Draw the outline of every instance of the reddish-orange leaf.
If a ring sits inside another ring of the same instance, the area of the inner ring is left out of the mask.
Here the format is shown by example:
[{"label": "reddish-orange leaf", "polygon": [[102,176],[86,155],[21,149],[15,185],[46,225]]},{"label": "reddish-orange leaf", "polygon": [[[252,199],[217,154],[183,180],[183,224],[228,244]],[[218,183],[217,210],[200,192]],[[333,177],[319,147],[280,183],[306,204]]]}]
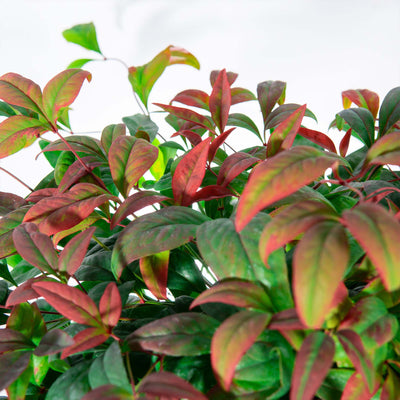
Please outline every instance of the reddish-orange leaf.
[{"label": "reddish-orange leaf", "polygon": [[51,273],[57,270],[58,262],[58,257],[51,240],[48,236],[40,232],[36,224],[30,223],[24,223],[14,229],[13,238],[15,246],[19,254],[27,261],[42,271]]},{"label": "reddish-orange leaf", "polygon": [[328,136],[321,132],[314,130],[313,130],[300,126],[298,133],[300,135],[328,150],[334,153],[337,153],[336,148],[334,143]]},{"label": "reddish-orange leaf", "polygon": [[250,91],[246,89],[239,87],[234,87],[236,88],[231,88],[231,105],[253,100],[257,100],[257,99],[254,94]]},{"label": "reddish-orange leaf", "polygon": [[352,131],[351,127],[350,129],[348,129],[346,133],[340,142],[339,149],[340,155],[343,157],[345,157],[347,153],[351,136]]},{"label": "reddish-orange leaf", "polygon": [[0,159],[15,153],[22,149],[31,145],[41,135],[49,130],[49,127],[42,122],[36,119],[20,115],[12,116],[0,123]]},{"label": "reddish-orange leaf", "polygon": [[108,333],[105,333],[103,328],[96,327],[94,328],[89,328],[85,329],[77,334],[74,338],[74,344],[68,347],[63,351],[61,355],[61,360],[73,354],[87,350],[91,349],[103,343],[108,339],[109,335]]},{"label": "reddish-orange leaf", "polygon": [[162,371],[153,373],[143,378],[137,390],[140,393],[145,393],[152,397],[157,396],[161,396],[161,398],[170,399],[177,399],[200,400],[207,400],[207,397],[195,388],[190,383],[170,372]]},{"label": "reddish-orange leaf", "polygon": [[213,85],[213,89],[211,95],[209,99],[209,106],[212,117],[220,132],[222,133],[224,130],[228,119],[229,111],[231,104],[231,91],[230,86],[225,68],[219,72],[219,73]]},{"label": "reddish-orange leaf", "polygon": [[283,149],[287,149],[291,147],[299,129],[306,110],[306,105],[303,105],[296,110],[292,113],[283,121],[279,124],[271,134],[268,142],[267,149],[267,156],[271,157],[276,154]]},{"label": "reddish-orange leaf", "polygon": [[236,128],[231,128],[221,134],[213,140],[210,146],[208,156],[208,161],[210,162],[213,160],[218,149],[225,141],[227,138]]},{"label": "reddish-orange leaf", "polygon": [[93,210],[106,202],[112,200],[119,202],[119,199],[107,193],[96,185],[88,183],[78,183],[67,192],[61,195],[50,198],[44,198],[32,207],[25,216],[24,222],[33,222],[38,224],[40,231],[48,235],[54,234],[63,230],[70,229],[84,220],[93,212]]},{"label": "reddish-orange leaf", "polygon": [[304,146],[296,146],[288,150],[283,151],[273,157],[262,162],[255,167],[246,185],[239,201],[236,219],[236,228],[239,232],[257,213],[269,205],[288,196],[309,183],[324,173],[326,169],[336,162],[341,161],[340,157],[332,153],[328,153],[315,148]]},{"label": "reddish-orange leaf", "polygon": [[293,374],[290,395],[290,400],[312,400],[315,394],[329,371],[332,364],[335,352],[335,345],[333,339],[329,336],[322,332],[316,331],[310,334],[303,342],[299,351],[297,354]]},{"label": "reddish-orange leaf", "polygon": [[363,248],[377,270],[385,286],[388,291],[393,291],[400,288],[400,248],[398,244],[400,236],[400,223],[395,219],[394,215],[378,204],[368,203],[365,202],[350,210],[346,210],[342,215],[342,221]]},{"label": "reddish-orange leaf", "polygon": [[211,185],[203,187],[199,190],[193,195],[191,199],[191,203],[202,201],[208,201],[213,199],[217,199],[225,197],[231,196],[234,194],[228,188],[218,185]]},{"label": "reddish-orange leaf", "polygon": [[200,143],[202,141],[201,136],[197,133],[190,130],[180,130],[173,134],[171,137],[182,136],[188,139],[193,147]]},{"label": "reddish-orange leaf", "polygon": [[60,254],[58,264],[58,270],[63,272],[67,272],[69,276],[73,275],[80,266],[85,256],[91,239],[96,229],[95,227],[90,227],[77,235],[69,241]]},{"label": "reddish-orange leaf", "polygon": [[257,95],[264,121],[264,125],[266,125],[267,118],[271,112],[277,102],[281,105],[284,101],[286,88],[286,83],[279,81],[273,81],[269,81],[261,82],[257,87]]},{"label": "reddish-orange leaf", "polygon": [[347,266],[349,258],[349,252],[346,234],[342,225],[334,222],[327,221],[316,224],[307,231],[295,250],[293,262],[293,289],[297,311],[303,323],[308,326],[314,328],[320,328],[330,309],[337,305],[332,304],[336,290],[340,283]]},{"label": "reddish-orange leaf", "polygon": [[346,109],[350,107],[352,102],[356,104],[356,105],[360,107],[367,108],[372,114],[375,120],[378,114],[379,106],[379,97],[376,93],[371,91],[367,89],[358,89],[356,90],[347,90],[342,92],[342,97],[343,107]]},{"label": "reddish-orange leaf", "polygon": [[158,155],[158,148],[152,145],[145,140],[136,138],[131,136],[118,136],[109,149],[109,161],[112,177],[115,184],[123,196],[127,197],[130,191],[147,170],[152,166],[157,159]]},{"label": "reddish-orange leaf", "polygon": [[45,298],[45,300],[61,314],[67,318],[72,320],[78,323],[98,327],[102,325],[100,314],[93,300],[89,296],[78,289],[56,282],[37,282],[31,285],[35,291]]},{"label": "reddish-orange leaf", "polygon": [[367,153],[364,164],[365,166],[369,164],[377,165],[392,164],[396,165],[400,165],[400,131],[394,131],[385,135],[377,140],[370,148]]},{"label": "reddish-orange leaf", "polygon": [[161,195],[156,192],[150,191],[142,191],[134,194],[128,197],[120,206],[117,210],[113,217],[111,221],[110,228],[113,229],[125,218],[130,215],[140,210],[145,207],[149,206],[153,204],[161,202],[165,200],[172,200],[165,196]]},{"label": "reddish-orange leaf", "polygon": [[85,79],[87,79],[90,83],[91,75],[89,72],[79,69],[68,69],[58,74],[48,82],[43,91],[43,104],[46,115],[52,123],[56,123],[60,109],[69,106],[74,101],[78,94]]},{"label": "reddish-orange leaf", "polygon": [[209,95],[201,90],[197,90],[189,89],[190,90],[185,90],[179,93],[172,99],[170,103],[175,102],[173,101],[179,102],[188,106],[197,107],[209,111]]},{"label": "reddish-orange leaf", "polygon": [[273,315],[267,329],[282,331],[291,330],[305,330],[306,328],[304,324],[300,320],[297,313],[296,309],[292,308],[293,309],[287,309]]},{"label": "reddish-orange leaf", "polygon": [[258,158],[250,156],[248,153],[238,152],[227,157],[224,161],[220,169],[217,180],[218,185],[226,186],[235,178],[241,173],[256,163],[260,161]]},{"label": "reddish-orange leaf", "polygon": [[337,332],[337,336],[339,340],[358,373],[362,376],[364,383],[372,393],[376,383],[375,375],[375,371],[371,359],[364,346],[360,336],[355,332],[351,330],[341,330]]},{"label": "reddish-orange leaf", "polygon": [[200,186],[205,175],[207,159],[210,145],[210,137],[204,140],[185,155],[180,161],[177,166],[172,179],[172,189],[174,196],[175,203],[179,205],[186,206],[190,204],[192,197]]},{"label": "reddish-orange leaf", "polygon": [[167,292],[168,270],[169,259],[170,251],[168,250],[161,252],[141,258],[139,262],[140,264],[140,270],[144,281],[147,287],[157,299],[167,299]]},{"label": "reddish-orange leaf", "polygon": [[274,251],[283,246],[295,238],[300,234],[306,231],[319,222],[326,220],[336,220],[337,214],[333,208],[322,202],[314,200],[309,200],[294,204],[285,208],[266,225],[261,236],[259,244],[260,254],[266,266],[268,266],[268,259],[270,254]]},{"label": "reddish-orange leaf", "polygon": [[232,315],[221,324],[214,334],[211,345],[211,361],[215,376],[224,390],[229,391],[236,367],[238,363],[248,349],[252,346],[268,324],[271,318],[271,314],[254,311],[246,310]]},{"label": "reddish-orange leaf", "polygon": [[[210,74],[210,82],[212,87],[214,86],[218,76],[221,71],[219,70],[212,70]],[[228,71],[226,73],[228,80],[230,86],[235,82],[238,76],[238,74],[233,72]]]},{"label": "reddish-orange leaf", "polygon": [[14,289],[7,298],[6,307],[10,307],[39,297],[40,295],[33,289],[32,285],[37,282],[50,281],[56,281],[50,278],[46,278],[42,276],[38,277],[29,279],[19,286]]},{"label": "reddish-orange leaf", "polygon": [[215,128],[208,118],[193,111],[188,109],[157,103],[154,103],[155,105],[160,107],[171,114],[179,118],[187,121],[192,122],[213,132]]},{"label": "reddish-orange leaf", "polygon": [[106,326],[110,327],[114,327],[118,323],[122,310],[122,306],[121,297],[117,286],[114,282],[110,282],[107,286],[100,300],[99,309],[102,321]]},{"label": "reddish-orange leaf", "polygon": [[42,93],[40,87],[32,81],[16,73],[8,73],[0,77],[0,99],[1,99],[10,104],[23,107],[43,115],[43,106]]}]

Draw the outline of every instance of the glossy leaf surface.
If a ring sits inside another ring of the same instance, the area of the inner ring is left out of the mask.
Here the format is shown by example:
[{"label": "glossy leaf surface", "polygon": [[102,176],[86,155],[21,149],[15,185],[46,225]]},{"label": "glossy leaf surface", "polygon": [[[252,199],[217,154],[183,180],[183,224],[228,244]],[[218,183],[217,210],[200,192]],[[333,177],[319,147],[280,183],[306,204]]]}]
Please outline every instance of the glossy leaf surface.
[{"label": "glossy leaf surface", "polygon": [[290,400],[312,400],[316,392],[322,383],[332,364],[335,352],[335,345],[333,339],[322,332],[317,331],[310,334],[304,341],[297,355],[292,378],[292,383],[290,395]]},{"label": "glossy leaf surface", "polygon": [[242,357],[253,344],[267,325],[271,317],[270,313],[264,313],[246,310],[237,313],[225,320],[217,329],[213,337],[211,347],[211,360],[214,372],[219,383],[228,392],[234,375],[236,366]]},{"label": "glossy leaf surface", "polygon": [[146,350],[161,354],[176,356],[209,354],[210,350],[210,344],[213,333],[218,326],[218,322],[212,318],[204,314],[196,313],[181,313],[162,318],[148,324],[138,329],[128,336],[126,340],[132,350]]},{"label": "glossy leaf surface", "polygon": [[239,201],[235,225],[239,232],[253,217],[257,213],[269,205],[288,196],[309,183],[324,173],[324,171],[334,163],[340,160],[337,156],[331,153],[323,152],[317,149],[305,146],[297,146],[289,150],[283,151],[274,157],[263,162],[256,166],[253,171]]}]

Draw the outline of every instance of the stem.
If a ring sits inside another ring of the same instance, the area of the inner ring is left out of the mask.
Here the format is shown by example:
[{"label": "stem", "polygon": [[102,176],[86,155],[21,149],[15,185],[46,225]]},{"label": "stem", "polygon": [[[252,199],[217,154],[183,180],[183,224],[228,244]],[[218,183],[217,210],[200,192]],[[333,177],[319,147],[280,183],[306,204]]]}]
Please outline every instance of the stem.
[{"label": "stem", "polygon": [[80,282],[76,277],[75,274],[73,275],[72,276],[78,284],[79,286],[86,295],[87,293],[87,292],[85,288],[84,288]]},{"label": "stem", "polygon": [[111,251],[112,250],[103,243],[94,235],[92,237],[94,241],[98,244],[104,249],[107,251]]},{"label": "stem", "polygon": [[2,167],[0,167],[0,170],[4,171],[6,173],[16,180],[21,184],[26,187],[26,188],[32,192],[35,190],[30,187],[30,186],[25,183],[20,179],[10,172]]},{"label": "stem", "polygon": [[132,370],[129,355],[129,353],[126,353],[126,361],[128,372],[129,378],[131,383],[133,394],[136,395],[136,391],[134,379]]}]

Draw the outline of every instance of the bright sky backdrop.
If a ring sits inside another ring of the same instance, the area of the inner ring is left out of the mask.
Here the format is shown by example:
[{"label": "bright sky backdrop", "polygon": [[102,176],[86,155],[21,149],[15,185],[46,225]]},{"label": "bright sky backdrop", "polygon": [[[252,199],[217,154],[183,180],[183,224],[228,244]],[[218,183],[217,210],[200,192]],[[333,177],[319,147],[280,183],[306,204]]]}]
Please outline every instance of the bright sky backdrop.
[{"label": "bright sky backdrop", "polygon": [[[200,60],[201,71],[185,66],[171,66],[155,85],[150,101],[167,103],[180,91],[190,87],[210,91],[208,78],[211,70],[225,68],[240,74],[236,84],[256,92],[257,83],[267,80],[282,80],[287,82],[287,102],[306,104],[318,116],[318,126],[309,119],[304,121],[308,127],[327,132],[329,123],[341,108],[341,90],[367,88],[377,92],[381,98],[392,88],[400,85],[400,0],[142,0],[0,0],[0,75],[9,72],[16,72],[33,80],[43,87],[48,80],[61,71],[75,58],[91,58],[90,52],[65,41],[61,34],[63,30],[80,23],[94,22],[97,29],[100,47],[106,56],[122,58],[128,65],[143,65],[170,44],[186,48]],[[92,83],[85,83],[71,113],[71,122],[74,132],[100,131],[108,124],[122,122],[120,118],[140,112],[133,98],[124,67],[116,62],[96,62],[83,67],[93,73]],[[33,188],[49,169],[42,154],[35,162],[33,158],[40,150],[36,144],[10,157],[0,160],[0,165],[21,178]],[[0,191],[25,195],[29,193],[24,187],[0,171]],[[262,118],[255,102],[251,105],[235,106],[234,112],[250,112],[260,127]],[[231,136],[239,145],[246,147],[247,141],[237,132]],[[331,129],[330,136],[340,141],[341,133]],[[162,133],[168,138],[173,132],[161,125]]]}]

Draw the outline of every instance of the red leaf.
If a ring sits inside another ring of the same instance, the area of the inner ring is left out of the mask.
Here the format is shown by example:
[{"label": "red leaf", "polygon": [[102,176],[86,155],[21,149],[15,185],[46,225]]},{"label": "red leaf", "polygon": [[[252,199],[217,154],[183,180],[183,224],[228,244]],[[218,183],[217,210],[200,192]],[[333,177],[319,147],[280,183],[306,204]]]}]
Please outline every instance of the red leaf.
[{"label": "red leaf", "polygon": [[48,82],[43,91],[43,101],[44,109],[49,120],[54,124],[57,120],[60,109],[69,106],[74,101],[78,94],[85,79],[91,82],[91,75],[89,72],[79,69],[68,69],[58,74]]},{"label": "red leaf", "polygon": [[344,211],[342,215],[342,222],[361,245],[377,270],[385,286],[388,291],[393,291],[400,288],[400,248],[398,245],[398,239],[400,236],[400,225],[393,215],[380,205],[365,202],[352,209]]},{"label": "red leaf", "polygon": [[294,254],[293,263],[293,289],[296,306],[297,311],[301,320],[306,326],[314,328],[320,328],[326,317],[331,309],[338,305],[333,303],[337,289],[340,284],[348,263],[349,257],[349,251],[346,233],[342,225],[335,222],[328,221],[318,223],[309,229],[297,246]]},{"label": "red leaf", "polygon": [[[219,74],[220,74],[221,71],[219,70],[212,70],[210,74],[210,82],[212,87],[214,86]],[[228,71],[227,73],[226,71],[227,78],[230,86],[235,82],[238,76],[238,74],[233,72]]]},{"label": "red leaf", "polygon": [[231,91],[230,86],[225,68],[219,72],[219,73],[213,85],[213,89],[211,95],[209,99],[209,106],[210,110],[213,120],[219,129],[221,133],[224,131],[228,118],[230,106],[231,106]]},{"label": "red leaf", "polygon": [[339,340],[358,373],[363,377],[364,383],[370,391],[373,391],[376,383],[375,376],[375,371],[371,360],[364,346],[360,337],[356,332],[349,330],[341,330],[337,332],[337,336]]},{"label": "red leaf", "polygon": [[296,309],[292,308],[293,309],[287,309],[273,315],[267,329],[282,331],[291,330],[305,330],[306,328],[304,324],[300,320],[297,313]]},{"label": "red leaf", "polygon": [[164,251],[151,255],[141,258],[139,262],[140,266],[140,270],[144,281],[147,287],[156,298],[167,300],[167,285],[168,277],[169,251]]},{"label": "red leaf", "polygon": [[13,238],[15,246],[19,254],[27,261],[42,271],[51,273],[58,268],[58,257],[51,240],[47,235],[40,233],[37,225],[30,223],[23,223],[23,224],[15,228],[13,234]]},{"label": "red leaf", "polygon": [[61,314],[67,318],[72,320],[78,323],[98,327],[102,325],[100,315],[95,303],[93,301],[89,296],[78,289],[56,282],[38,282],[33,284],[32,283],[32,288],[38,293],[45,298],[45,300]]},{"label": "red leaf", "polygon": [[226,139],[236,128],[232,128],[222,133],[217,137],[213,140],[210,146],[208,156],[208,161],[210,162],[213,160],[218,149],[225,141]]},{"label": "red leaf", "polygon": [[189,89],[190,90],[185,90],[179,93],[172,99],[170,103],[175,102],[173,101],[179,102],[188,106],[198,107],[203,109],[209,111],[209,95],[201,90],[197,90]]},{"label": "red leaf", "polygon": [[113,200],[119,202],[119,199],[107,193],[96,185],[88,183],[78,183],[67,192],[61,195],[43,199],[33,206],[25,215],[24,222],[33,222],[38,224],[40,231],[48,235],[54,234],[63,230],[70,229],[84,220],[98,207],[108,201]]},{"label": "red leaf", "polygon": [[75,273],[80,266],[86,254],[91,238],[94,233],[96,229],[95,227],[90,227],[74,237],[67,244],[62,251],[59,256],[58,266],[58,270],[64,272],[71,276]]},{"label": "red leaf", "polygon": [[32,287],[33,284],[37,282],[50,281],[55,281],[52,279],[41,276],[39,277],[29,279],[19,286],[14,289],[7,298],[6,307],[9,307],[40,297],[40,296]]},{"label": "red leaf", "polygon": [[[97,387],[89,392],[83,396],[81,400],[96,400],[100,399],[105,400],[132,400],[132,393],[131,393],[120,387],[115,386],[111,384],[107,384],[109,385],[104,385]],[[142,400],[147,400],[145,399],[142,398]]]},{"label": "red leaf", "polygon": [[19,196],[11,193],[4,192],[0,192],[0,216],[3,216],[23,206],[28,205],[27,200],[26,200]]},{"label": "red leaf", "polygon": [[129,215],[133,214],[138,211],[145,207],[149,206],[153,204],[161,202],[165,200],[172,200],[165,196],[159,194],[159,193],[151,191],[142,191],[134,194],[128,197],[120,206],[117,210],[113,217],[111,221],[110,228],[113,229],[125,218]]},{"label": "red leaf", "polygon": [[252,92],[246,89],[238,87],[234,87],[236,88],[231,88],[231,105],[253,100],[256,100],[256,98]]},{"label": "red leaf", "polygon": [[41,135],[49,130],[49,127],[42,122],[36,119],[21,115],[17,115],[8,118],[0,123],[0,159],[15,153],[22,149],[31,145]]},{"label": "red leaf", "polygon": [[356,105],[360,107],[367,108],[372,114],[375,120],[378,114],[379,106],[379,96],[375,93],[369,90],[365,89],[359,89],[357,90],[347,90],[342,92],[342,96],[343,106],[346,109],[350,107],[352,102],[356,104]]},{"label": "red leaf", "polygon": [[38,202],[44,198],[49,197],[51,197],[57,194],[58,194],[58,188],[47,188],[43,189],[40,189],[33,192],[26,198],[26,200],[33,203],[37,203]]},{"label": "red leaf", "polygon": [[232,315],[221,324],[214,334],[211,345],[211,361],[215,376],[224,390],[229,391],[234,374],[236,366],[242,357],[246,352],[254,343],[258,337],[263,331],[271,318],[271,314],[254,311],[245,310]]},{"label": "red leaf", "polygon": [[224,161],[220,169],[217,180],[218,185],[226,186],[235,178],[241,173],[260,160],[246,153],[241,152],[237,152],[227,157]]},{"label": "red leaf", "polygon": [[214,133],[214,128],[212,123],[210,122],[208,118],[193,111],[188,109],[157,103],[154,103],[154,105],[158,106],[173,115],[181,119],[192,122],[209,130]]},{"label": "red leaf", "polygon": [[35,345],[31,341],[30,339],[20,332],[9,328],[2,328],[0,331],[0,354],[6,352],[18,350],[29,350],[34,349]]},{"label": "red leaf", "polygon": [[296,110],[292,113],[283,121],[279,124],[271,134],[267,146],[267,157],[270,157],[276,154],[280,151],[291,147],[299,129],[306,110],[306,105],[303,105]]},{"label": "red leaf", "polygon": [[337,162],[341,159],[332,153],[327,153],[311,147],[305,146],[296,146],[288,150],[283,151],[275,156],[260,163],[253,170],[240,198],[236,216],[236,229],[239,231],[260,211],[271,204],[286,197],[323,174],[333,163]]},{"label": "red leaf", "polygon": [[258,84],[257,89],[257,95],[260,106],[262,113],[265,127],[267,118],[271,112],[277,102],[281,105],[284,101],[285,94],[286,88],[286,83],[279,81],[265,81]]},{"label": "red leaf", "polygon": [[110,282],[107,286],[100,300],[99,307],[101,318],[104,324],[109,327],[114,327],[118,323],[122,310],[122,306],[121,297],[117,286],[114,282]]},{"label": "red leaf", "polygon": [[108,155],[111,173],[114,182],[118,189],[124,197],[127,197],[130,191],[147,170],[153,165],[157,158],[158,154],[158,148],[152,145],[143,139],[139,139],[129,136],[119,136],[112,144],[109,150],[109,155]]},{"label": "red leaf", "polygon": [[179,205],[186,206],[190,204],[193,196],[201,184],[205,174],[207,160],[210,144],[210,137],[204,140],[185,155],[180,161],[177,166],[172,179],[172,189],[174,196],[175,203]]},{"label": "red leaf", "polygon": [[63,351],[61,355],[61,360],[73,354],[87,350],[91,349],[103,343],[108,339],[109,335],[108,333],[105,333],[103,329],[98,327],[94,328],[95,327],[85,329],[74,336],[74,344],[68,347]]},{"label": "red leaf", "polygon": [[217,199],[225,197],[232,196],[233,195],[231,191],[225,187],[218,185],[209,185],[199,190],[192,196],[191,201],[192,203],[202,201],[208,201],[213,199]]},{"label": "red leaf", "polygon": [[335,220],[337,216],[336,212],[328,205],[319,201],[313,200],[299,202],[287,207],[282,207],[283,211],[279,212],[272,220],[271,222],[266,225],[260,238],[259,247],[260,254],[266,266],[268,266],[268,259],[270,254],[294,239],[300,234],[306,231],[319,222],[326,220]]},{"label": "red leaf", "polygon": [[168,398],[168,399],[183,398],[190,400],[207,400],[207,397],[186,381],[170,372],[163,371],[153,373],[143,378],[137,390],[140,393],[145,393],[152,396],[160,396]]},{"label": "red leaf", "polygon": [[53,329],[47,332],[42,338],[39,345],[35,350],[34,353],[37,356],[43,356],[55,354],[59,352],[69,346],[73,345],[74,341],[68,334],[68,333],[60,329]]},{"label": "red leaf", "polygon": [[31,356],[31,352],[19,351],[10,352],[0,355],[0,390],[4,389],[11,385],[24,371],[28,366],[30,362]]},{"label": "red leaf", "polygon": [[400,165],[400,131],[395,131],[387,134],[380,138],[372,145],[368,151],[364,163],[364,167],[370,164],[375,165],[380,165],[391,164]]},{"label": "red leaf", "polygon": [[222,281],[200,294],[191,304],[190,309],[191,309],[202,304],[217,302],[223,303],[245,308],[253,308],[265,311],[272,311],[272,306],[270,298],[264,290],[259,286],[249,281],[234,278],[232,279]]},{"label": "red leaf", "polygon": [[190,142],[193,147],[197,145],[202,141],[201,136],[197,133],[190,130],[180,130],[172,135],[171,137],[182,136],[187,138]]},{"label": "red leaf", "polygon": [[340,142],[339,149],[340,155],[343,157],[345,157],[347,153],[351,136],[352,131],[351,127],[350,129],[348,129],[346,133]]},{"label": "red leaf", "polygon": [[297,354],[292,379],[290,396],[290,400],[312,400],[314,396],[330,369],[332,364],[335,352],[335,344],[331,337],[321,332],[313,332],[304,340],[298,353]]},{"label": "red leaf", "polygon": [[314,130],[313,130],[300,126],[298,133],[299,134],[304,137],[328,150],[334,153],[337,153],[336,148],[334,143],[328,136],[321,132]]},{"label": "red leaf", "polygon": [[40,87],[34,82],[18,74],[12,73],[8,73],[0,77],[0,98],[10,104],[23,107],[40,114],[44,114],[42,110],[43,106],[42,93]]},{"label": "red leaf", "polygon": [[372,391],[369,390],[364,381],[362,377],[359,373],[355,372],[349,379],[347,382],[342,395],[341,400],[370,400],[372,398],[379,388],[379,383],[377,379],[375,386]]}]

